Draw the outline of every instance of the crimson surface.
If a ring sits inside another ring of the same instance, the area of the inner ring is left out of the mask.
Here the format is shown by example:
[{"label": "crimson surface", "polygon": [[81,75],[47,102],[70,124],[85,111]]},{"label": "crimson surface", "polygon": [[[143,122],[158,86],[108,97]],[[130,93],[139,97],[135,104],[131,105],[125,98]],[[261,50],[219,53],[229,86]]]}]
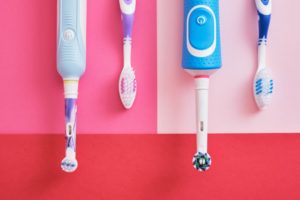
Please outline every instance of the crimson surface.
[{"label": "crimson surface", "polygon": [[78,171],[72,174],[66,174],[60,170],[60,162],[64,155],[64,135],[39,135],[0,135],[0,200],[29,199],[96,199],[165,200],[204,199],[208,200],[212,199],[245,200],[270,199],[274,200],[279,199],[300,200],[300,194],[300,135],[296,134],[242,135],[237,134],[229,135],[209,135],[209,148],[213,161],[211,169],[203,174],[194,170],[191,164],[191,159],[195,149],[195,135],[79,135],[77,152],[79,164]]}]

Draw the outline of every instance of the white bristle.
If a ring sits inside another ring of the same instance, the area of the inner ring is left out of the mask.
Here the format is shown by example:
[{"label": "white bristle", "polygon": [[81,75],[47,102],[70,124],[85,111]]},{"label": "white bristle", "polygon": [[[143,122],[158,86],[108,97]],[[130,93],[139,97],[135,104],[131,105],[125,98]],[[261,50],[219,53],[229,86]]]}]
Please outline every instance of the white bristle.
[{"label": "white bristle", "polygon": [[130,67],[127,67],[123,69],[119,80],[119,92],[121,100],[125,108],[127,109],[131,108],[135,99],[137,87],[136,81],[135,74],[134,70]]}]

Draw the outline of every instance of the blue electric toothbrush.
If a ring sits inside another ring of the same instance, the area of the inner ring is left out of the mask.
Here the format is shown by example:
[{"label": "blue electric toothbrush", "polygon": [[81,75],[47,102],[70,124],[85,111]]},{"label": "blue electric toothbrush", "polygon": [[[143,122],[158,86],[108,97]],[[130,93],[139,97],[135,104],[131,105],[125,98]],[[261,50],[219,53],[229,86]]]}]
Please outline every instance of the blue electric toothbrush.
[{"label": "blue electric toothbrush", "polygon": [[253,91],[256,103],[259,109],[263,109],[267,107],[271,101],[272,96],[273,92],[273,80],[271,72],[266,64],[266,56],[267,40],[270,22],[271,18],[272,4],[272,0],[255,0],[256,5],[259,19],[259,29],[258,52],[258,66],[253,85]]},{"label": "blue electric toothbrush", "polygon": [[196,169],[200,171],[205,171],[211,166],[211,158],[207,151],[208,121],[208,100],[209,76],[221,67],[222,63],[221,58],[220,35],[219,24],[219,0],[184,0],[184,26],[182,56],[182,65],[185,70],[195,78],[196,90],[196,111],[197,143],[197,152],[193,158],[193,164]]},{"label": "blue electric toothbrush", "polygon": [[58,0],[58,18],[57,51],[57,70],[63,79],[64,85],[65,107],[66,133],[66,154],[64,159],[61,161],[61,169],[67,172],[72,172],[76,170],[78,165],[76,158],[76,119],[77,105],[76,103],[78,95],[78,85],[80,77],[83,75],[86,67],[86,8],[87,0]]}]

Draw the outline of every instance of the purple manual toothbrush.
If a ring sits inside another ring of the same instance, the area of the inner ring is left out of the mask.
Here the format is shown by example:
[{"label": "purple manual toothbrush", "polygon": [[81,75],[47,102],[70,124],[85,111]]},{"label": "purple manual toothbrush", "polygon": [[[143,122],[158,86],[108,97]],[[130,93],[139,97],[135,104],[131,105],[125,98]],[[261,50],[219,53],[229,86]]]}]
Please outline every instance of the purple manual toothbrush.
[{"label": "purple manual toothbrush", "polygon": [[135,72],[132,67],[131,64],[131,50],[132,44],[131,46],[132,36],[132,30],[136,5],[136,0],[119,0],[119,2],[122,14],[123,29],[124,33],[123,37],[124,43],[123,47],[124,66],[119,79],[119,94],[124,107],[127,109],[131,108],[134,102],[136,96],[137,88],[137,84],[135,76]]}]

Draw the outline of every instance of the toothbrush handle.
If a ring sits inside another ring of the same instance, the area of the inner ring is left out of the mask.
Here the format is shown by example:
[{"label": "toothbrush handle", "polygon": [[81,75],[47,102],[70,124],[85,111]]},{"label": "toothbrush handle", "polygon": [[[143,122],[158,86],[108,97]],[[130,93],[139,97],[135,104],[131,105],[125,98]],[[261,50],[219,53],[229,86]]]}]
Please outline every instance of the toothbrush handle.
[{"label": "toothbrush handle", "polygon": [[197,152],[206,153],[207,153],[208,130],[208,96],[209,82],[209,78],[207,77],[201,77],[199,78],[195,78],[196,88],[196,118],[197,138]]},{"label": "toothbrush handle", "polygon": [[135,11],[136,5],[136,0],[119,0],[120,8],[121,8],[122,16],[123,29],[124,33],[123,34],[124,38],[132,38],[132,33],[134,18]]},{"label": "toothbrush handle", "polygon": [[86,6],[87,0],[58,0],[58,23],[57,46],[57,67],[60,74],[64,79],[79,78],[84,73],[86,65]]},{"label": "toothbrush handle", "polygon": [[221,68],[222,63],[221,54],[220,35],[219,20],[219,0],[184,0],[184,23],[183,34],[182,57],[182,68],[189,70],[209,70],[213,71],[217,69]]},{"label": "toothbrush handle", "polygon": [[267,40],[268,33],[270,21],[271,19],[272,1],[273,0],[255,0],[259,18],[259,45],[264,44],[266,44]]}]

